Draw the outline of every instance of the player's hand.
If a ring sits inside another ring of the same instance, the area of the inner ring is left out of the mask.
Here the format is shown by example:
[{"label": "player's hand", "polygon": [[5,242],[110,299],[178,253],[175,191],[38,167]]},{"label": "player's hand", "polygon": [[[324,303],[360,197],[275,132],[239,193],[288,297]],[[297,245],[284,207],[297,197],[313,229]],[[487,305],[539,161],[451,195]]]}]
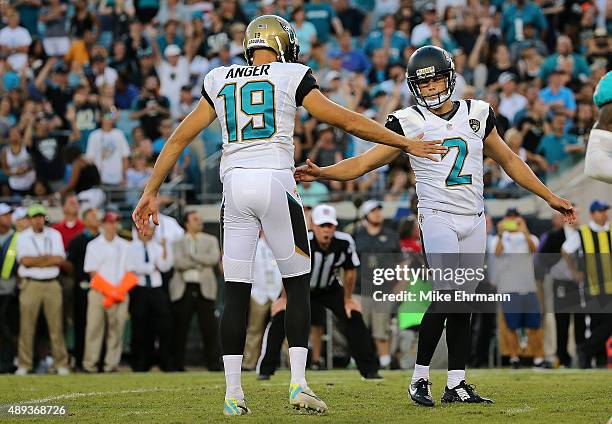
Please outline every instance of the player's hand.
[{"label": "player's hand", "polygon": [[154,225],[159,225],[158,216],[158,210],[159,208],[156,195],[144,193],[141,198],[132,214],[132,218],[140,235],[149,235],[150,230],[149,223],[150,216],[151,218],[152,216]]},{"label": "player's hand", "polygon": [[359,312],[360,313],[362,312],[362,308],[359,302],[351,298],[346,299],[345,297],[344,303],[345,311],[348,318],[351,318],[352,312],[353,311]]},{"label": "player's hand", "polygon": [[294,179],[299,182],[302,181],[308,182],[317,180],[321,173],[321,168],[315,164],[309,159],[307,159],[306,164],[296,168],[294,175]]},{"label": "player's hand", "polygon": [[449,150],[446,146],[442,146],[443,140],[423,141],[423,134],[421,134],[414,139],[408,139],[408,143],[405,149],[406,152],[414,156],[426,158],[437,162],[441,159],[435,156],[433,156],[438,154],[443,155]]},{"label": "player's hand", "polygon": [[563,222],[570,224],[573,224],[576,220],[576,213],[572,203],[568,200],[555,195],[553,197],[548,203],[550,207],[560,212],[563,216]]},{"label": "player's hand", "polygon": [[271,306],[271,316],[275,316],[278,313],[285,310],[286,308],[286,299],[285,297],[281,297],[273,302]]}]

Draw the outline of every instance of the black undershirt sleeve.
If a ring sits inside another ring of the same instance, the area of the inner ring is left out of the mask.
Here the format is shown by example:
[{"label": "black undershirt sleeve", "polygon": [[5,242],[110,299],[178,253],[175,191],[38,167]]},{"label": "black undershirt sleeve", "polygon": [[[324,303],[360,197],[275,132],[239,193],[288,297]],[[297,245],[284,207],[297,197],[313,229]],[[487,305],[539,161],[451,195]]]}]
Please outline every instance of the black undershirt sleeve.
[{"label": "black undershirt sleeve", "polygon": [[496,125],[496,117],[492,107],[489,107],[489,113],[487,118],[484,137],[483,139],[486,139]]},{"label": "black undershirt sleeve", "polygon": [[211,106],[214,110],[214,104],[205,89],[204,83],[203,82],[201,92],[202,96]]},{"label": "black undershirt sleeve", "polygon": [[385,124],[385,127],[390,130],[402,136],[405,136],[404,132],[398,119],[394,116],[393,115],[389,115]]},{"label": "black undershirt sleeve", "polygon": [[310,91],[314,89],[318,89],[319,86],[313,74],[311,69],[308,69],[298,87],[296,91],[295,100],[298,107],[302,106],[303,100]]}]

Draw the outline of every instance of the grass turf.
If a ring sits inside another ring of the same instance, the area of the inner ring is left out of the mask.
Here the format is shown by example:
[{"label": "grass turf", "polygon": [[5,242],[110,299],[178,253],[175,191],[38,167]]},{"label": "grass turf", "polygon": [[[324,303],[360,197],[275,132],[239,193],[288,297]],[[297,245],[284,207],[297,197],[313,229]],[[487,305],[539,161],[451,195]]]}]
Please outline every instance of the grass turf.
[{"label": "grass turf", "polygon": [[[406,390],[410,373],[406,371],[383,372],[385,379],[379,382],[363,381],[356,371],[309,372],[307,376],[311,387],[331,408],[324,416],[303,416],[288,406],[288,371],[279,372],[267,382],[257,382],[254,373],[243,373],[243,385],[253,416],[232,418],[248,423],[295,422],[373,423],[382,424],[409,421],[416,418],[419,422],[504,423],[606,423],[612,414],[612,371],[553,370],[549,371],[469,370],[469,383],[476,384],[478,392],[495,400],[495,405],[441,405],[439,399],[445,384],[446,372],[432,371],[432,392],[437,405],[433,408],[418,407],[409,400]],[[120,373],[102,375],[38,376],[1,376],[0,381],[0,404],[67,405],[69,414],[64,420],[80,423],[130,423],[227,422],[222,414],[224,387],[223,373],[196,372],[168,374],[154,372],[146,374]],[[28,420],[20,418],[13,421],[22,423]],[[29,421],[40,422],[41,417]],[[6,414],[0,421],[7,422]]]}]

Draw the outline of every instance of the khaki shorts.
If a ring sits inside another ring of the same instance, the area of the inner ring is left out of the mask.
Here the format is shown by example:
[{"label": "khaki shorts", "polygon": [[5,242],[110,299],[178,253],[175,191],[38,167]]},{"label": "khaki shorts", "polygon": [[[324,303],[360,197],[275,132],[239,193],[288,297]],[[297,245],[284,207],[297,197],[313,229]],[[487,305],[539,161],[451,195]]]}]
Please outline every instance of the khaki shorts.
[{"label": "khaki shorts", "polygon": [[364,297],[360,295],[353,295],[353,298],[361,304],[362,308],[362,316],[367,327],[371,330],[372,336],[375,340],[387,341],[390,336],[390,327],[391,313],[389,312],[381,311],[381,309],[386,303],[376,302],[376,310],[374,310],[374,300],[370,297]]}]

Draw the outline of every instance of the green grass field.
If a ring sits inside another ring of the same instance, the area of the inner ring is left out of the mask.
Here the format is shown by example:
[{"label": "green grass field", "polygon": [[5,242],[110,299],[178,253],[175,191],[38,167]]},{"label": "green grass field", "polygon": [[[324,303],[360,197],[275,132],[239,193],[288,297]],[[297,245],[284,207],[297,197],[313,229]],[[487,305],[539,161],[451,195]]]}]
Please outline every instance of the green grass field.
[{"label": "green grass field", "polygon": [[[288,372],[280,372],[267,382],[257,382],[254,373],[244,373],[243,385],[253,416],[231,418],[249,423],[319,422],[350,423],[409,423],[412,419],[424,423],[454,422],[467,423],[607,423],[612,414],[612,371],[553,370],[549,371],[469,370],[470,381],[480,393],[495,400],[495,405],[440,405],[439,398],[445,384],[446,372],[436,370],[432,375],[432,391],[438,403],[434,408],[418,407],[411,402],[406,393],[409,371],[384,372],[385,381],[363,382],[356,371],[308,372],[307,377],[311,386],[331,409],[325,416],[303,416],[289,407],[287,402]],[[168,374],[155,372],[146,374],[123,373],[99,375],[0,377],[0,404],[56,405],[61,404],[68,406],[69,417],[59,419],[77,423],[132,423],[227,422],[222,413],[224,378],[222,373],[199,372]],[[46,419],[37,418],[28,421],[39,422]],[[22,417],[14,422],[29,422]],[[8,422],[6,415],[0,421]]]}]

